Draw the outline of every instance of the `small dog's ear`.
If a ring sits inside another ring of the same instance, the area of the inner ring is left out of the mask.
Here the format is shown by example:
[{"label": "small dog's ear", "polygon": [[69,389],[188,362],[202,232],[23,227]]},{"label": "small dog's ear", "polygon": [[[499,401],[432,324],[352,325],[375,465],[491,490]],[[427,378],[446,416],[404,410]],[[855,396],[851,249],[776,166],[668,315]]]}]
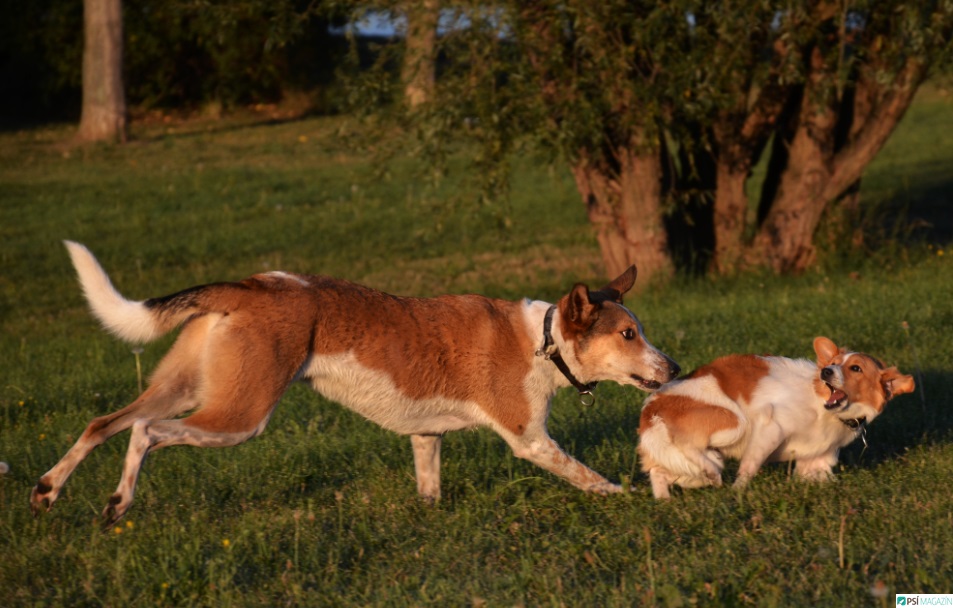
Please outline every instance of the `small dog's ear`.
[{"label": "small dog's ear", "polygon": [[635,265],[632,265],[624,272],[608,284],[596,291],[590,294],[590,302],[597,303],[604,301],[613,301],[622,304],[623,300],[622,296],[630,290],[635,283],[637,275],[637,269]]},{"label": "small dog's ear", "polygon": [[891,367],[881,372],[881,383],[884,389],[888,401],[894,397],[901,394],[912,393],[915,389],[915,383],[913,377],[909,375],[902,375],[895,367]]},{"label": "small dog's ear", "polygon": [[815,338],[813,344],[817,359],[818,366],[822,367],[826,366],[835,358],[839,351],[837,345],[828,338],[821,336]]}]

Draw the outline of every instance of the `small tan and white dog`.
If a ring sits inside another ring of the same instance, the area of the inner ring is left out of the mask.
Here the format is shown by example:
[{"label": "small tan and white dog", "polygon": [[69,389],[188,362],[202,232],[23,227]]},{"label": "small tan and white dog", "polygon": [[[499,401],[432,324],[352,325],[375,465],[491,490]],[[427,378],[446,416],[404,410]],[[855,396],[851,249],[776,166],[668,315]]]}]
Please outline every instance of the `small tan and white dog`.
[{"label": "small tan and white dog", "polygon": [[795,461],[795,474],[804,479],[820,481],[832,478],[839,451],[863,433],[866,425],[879,415],[890,398],[915,390],[914,379],[866,354],[840,349],[829,338],[819,337],[813,341],[817,362],[772,356],[730,355],[713,361],[683,378],[667,384],[647,399],[641,414],[639,451],[642,469],[648,474],[655,498],[669,498],[671,484],[688,488],[721,485],[725,457],[740,459],[735,487],[743,487],[768,461]]},{"label": "small tan and white dog", "polygon": [[411,436],[419,494],[434,501],[440,497],[440,446],[443,433],[486,425],[502,436],[518,457],[525,458],[583,490],[600,493],[618,492],[622,489],[563,452],[545,428],[552,397],[558,388],[573,385],[588,398],[596,381],[609,380],[651,391],[678,375],[678,365],[646,340],[641,323],[621,302],[636,280],[635,266],[598,291],[579,283],[555,305],[526,299],[514,303],[475,295],[448,295],[431,298],[398,297],[335,278],[279,272],[258,274],[239,282],[210,284],[143,301],[130,301],[117,292],[92,253],[79,243],[65,242],[91,310],[108,331],[129,342],[148,342],[182,325],[181,333],[153,374],[148,387],[130,406],[91,421],[75,445],[33,488],[30,499],[33,512],[51,508],[72,471],[97,446],[124,429],[133,428],[120,482],[102,514],[107,526],[121,518],[130,507],[140,469],[148,452],[171,445],[218,447],[235,445],[262,433],[277,402],[292,382],[299,380],[385,428]]}]

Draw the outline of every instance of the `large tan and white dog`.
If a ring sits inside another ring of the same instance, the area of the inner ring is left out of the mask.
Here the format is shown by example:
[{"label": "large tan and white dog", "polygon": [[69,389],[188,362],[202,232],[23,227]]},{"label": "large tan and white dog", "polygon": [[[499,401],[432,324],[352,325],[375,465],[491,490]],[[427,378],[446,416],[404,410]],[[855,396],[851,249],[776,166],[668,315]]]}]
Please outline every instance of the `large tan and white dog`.
[{"label": "large tan and white dog", "polygon": [[502,301],[474,295],[416,298],[398,297],[334,278],[277,272],[255,275],[242,281],[206,285],[139,302],[128,300],[118,293],[93,255],[81,244],[65,242],[93,313],[110,332],[130,342],[148,342],[182,325],[178,339],[156,369],[146,390],[126,408],[91,421],[75,445],[36,485],[30,496],[33,513],[52,506],[73,469],[97,446],[123,429],[133,428],[121,479],[102,515],[107,525],[121,518],[130,507],[141,466],[149,451],[172,445],[215,447],[236,445],[261,433],[281,395],[296,380],[308,382],[315,390],[388,429],[411,436],[419,494],[431,500],[440,498],[440,436],[449,431],[487,425],[502,436],[514,453],[563,478],[580,489],[600,493],[617,492],[621,489],[563,452],[548,435],[546,423],[555,390],[574,384],[583,395],[599,380],[609,380],[651,391],[678,375],[678,365],[648,342],[638,318],[620,302],[637,277],[635,266],[596,292],[579,283],[555,305],[539,301]]},{"label": "large tan and white dog", "polygon": [[914,391],[914,380],[868,355],[839,348],[829,338],[819,337],[813,341],[817,362],[770,356],[732,355],[720,358],[681,379],[669,383],[646,400],[641,414],[639,451],[643,470],[649,475],[655,498],[669,498],[671,484],[689,488],[721,484],[725,457],[740,459],[735,486],[743,487],[767,461],[795,461],[795,473],[802,478],[820,481],[830,478],[840,450],[863,433],[866,425],[879,415],[892,397]]}]

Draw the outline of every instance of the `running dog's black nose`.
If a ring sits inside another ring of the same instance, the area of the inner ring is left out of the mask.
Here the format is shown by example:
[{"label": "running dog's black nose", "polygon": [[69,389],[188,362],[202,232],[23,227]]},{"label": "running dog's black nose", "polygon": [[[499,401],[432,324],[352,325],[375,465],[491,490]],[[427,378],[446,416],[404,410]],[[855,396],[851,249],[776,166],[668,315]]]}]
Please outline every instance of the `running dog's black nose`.
[{"label": "running dog's black nose", "polygon": [[821,378],[825,380],[826,380],[830,378],[834,375],[834,370],[830,367],[826,367],[821,370]]},{"label": "running dog's black nose", "polygon": [[676,362],[669,360],[669,366],[670,376],[672,379],[676,378],[680,374],[681,370],[680,366]]}]

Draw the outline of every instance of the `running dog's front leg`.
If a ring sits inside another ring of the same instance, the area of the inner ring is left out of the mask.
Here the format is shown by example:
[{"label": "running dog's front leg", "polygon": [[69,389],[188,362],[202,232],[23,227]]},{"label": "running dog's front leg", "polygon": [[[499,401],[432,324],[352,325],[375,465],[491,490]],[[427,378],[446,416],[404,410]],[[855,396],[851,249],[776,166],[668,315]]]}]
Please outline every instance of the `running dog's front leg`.
[{"label": "running dog's front leg", "polygon": [[552,440],[544,430],[541,434],[531,439],[524,436],[512,438],[504,436],[512,448],[516,456],[525,459],[550,472],[563,478],[576,487],[584,491],[603,495],[621,492],[622,486],[610,482],[602,476],[567,454]]},{"label": "running dog's front leg", "polygon": [[833,468],[836,464],[838,459],[836,451],[810,459],[801,459],[796,461],[795,468],[795,473],[798,477],[807,481],[822,482],[834,479]]},{"label": "running dog's front leg", "polygon": [[744,488],[751,479],[757,474],[761,467],[783,442],[783,432],[779,425],[773,420],[764,425],[758,425],[757,432],[753,434],[751,441],[741,459],[736,480],[733,486],[737,488]]},{"label": "running dog's front leg", "polygon": [[440,451],[442,439],[442,435],[411,435],[418,492],[424,499],[430,502],[435,502],[439,500],[441,495],[440,468]]}]

